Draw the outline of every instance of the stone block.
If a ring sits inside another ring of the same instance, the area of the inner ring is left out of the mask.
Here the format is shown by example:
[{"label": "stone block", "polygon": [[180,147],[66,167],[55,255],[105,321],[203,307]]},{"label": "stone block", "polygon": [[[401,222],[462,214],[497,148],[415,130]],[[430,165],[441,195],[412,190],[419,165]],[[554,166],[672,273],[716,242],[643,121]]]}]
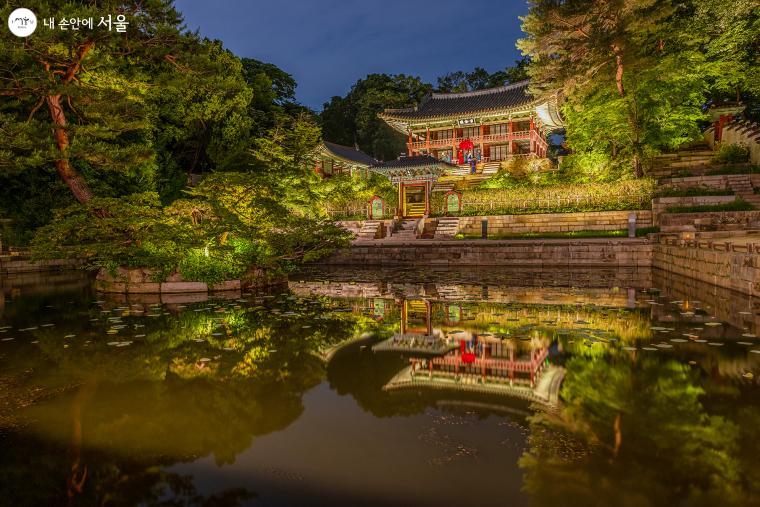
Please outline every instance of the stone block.
[{"label": "stone block", "polygon": [[161,293],[181,293],[188,292],[186,293],[199,292],[208,292],[208,285],[203,282],[164,282],[160,284],[160,289]]}]

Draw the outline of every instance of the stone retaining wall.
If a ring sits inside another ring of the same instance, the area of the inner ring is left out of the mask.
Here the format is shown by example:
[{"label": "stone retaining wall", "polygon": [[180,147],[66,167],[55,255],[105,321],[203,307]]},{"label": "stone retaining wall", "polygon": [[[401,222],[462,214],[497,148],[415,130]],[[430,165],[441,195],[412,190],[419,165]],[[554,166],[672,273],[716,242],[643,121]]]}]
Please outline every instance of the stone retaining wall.
[{"label": "stone retaining wall", "polygon": [[681,230],[712,231],[717,230],[744,230],[760,228],[760,211],[734,211],[732,212],[708,212],[686,213],[664,213],[659,216],[659,221],[662,232]]},{"label": "stone retaining wall", "polygon": [[178,273],[172,274],[163,282],[156,282],[152,280],[152,270],[145,268],[129,268],[119,267],[114,275],[102,270],[98,273],[96,280],[96,289],[101,292],[139,294],[169,294],[192,293],[206,293],[214,291],[241,291],[241,280],[229,280],[214,284],[208,284],[204,282],[198,282],[184,281]]},{"label": "stone retaining wall", "polygon": [[331,265],[386,265],[391,266],[412,265],[453,266],[575,266],[651,266],[651,245],[646,239],[603,239],[568,240],[452,241],[416,241],[405,243],[374,243],[370,245],[355,245],[334,254],[320,263]]},{"label": "stone retaining wall", "polygon": [[2,255],[0,258],[0,273],[12,274],[13,273],[27,273],[66,270],[78,269],[83,265],[82,261],[74,259],[58,259],[34,261],[25,256],[20,256]]},{"label": "stone retaining wall", "polygon": [[[697,187],[704,187],[715,190],[720,190],[729,189],[729,175],[714,175],[708,176],[703,176],[677,177],[660,179],[658,183],[660,187],[668,187],[681,189],[685,189]],[[750,181],[754,187],[760,187],[760,174],[749,174]]]},{"label": "stone retaining wall", "polygon": [[721,287],[752,295],[760,295],[760,256],[751,245],[733,245],[729,243],[716,244],[696,241],[687,242],[668,240],[654,245],[652,265],[657,268],[712,284]]},{"label": "stone retaining wall", "polygon": [[689,206],[716,205],[730,203],[736,200],[736,196],[732,195],[726,195],[724,196],[695,196],[673,197],[660,197],[652,199],[652,208],[653,220],[655,225],[661,225],[661,215],[666,212],[668,207],[679,206]]},{"label": "stone retaining wall", "polygon": [[488,219],[488,234],[511,234],[586,231],[606,231],[627,229],[629,214],[635,213],[637,217],[637,227],[652,227],[652,213],[646,209],[637,211],[621,211],[574,213],[558,213],[514,215],[461,217],[459,233],[480,235],[482,219]]}]

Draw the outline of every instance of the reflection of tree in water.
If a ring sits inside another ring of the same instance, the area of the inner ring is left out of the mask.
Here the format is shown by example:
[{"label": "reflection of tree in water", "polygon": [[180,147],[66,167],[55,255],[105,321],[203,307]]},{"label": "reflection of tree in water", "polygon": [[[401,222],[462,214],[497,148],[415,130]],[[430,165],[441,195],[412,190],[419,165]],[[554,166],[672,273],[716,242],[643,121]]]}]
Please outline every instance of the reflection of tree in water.
[{"label": "reflection of tree in water", "polygon": [[[150,460],[90,449],[86,454],[87,479],[81,493],[68,500],[69,505],[131,506],[135,505],[158,506],[236,506],[256,496],[254,492],[240,488],[227,489],[210,495],[203,495],[196,490],[192,477],[168,471],[162,468],[175,463],[175,457],[161,457]],[[0,460],[0,487],[3,493],[2,505],[67,505],[67,487],[65,476],[71,465],[71,451],[66,444],[19,433],[6,434],[3,446],[3,456]]]},{"label": "reflection of tree in water", "polygon": [[[698,376],[687,366],[675,361],[646,357],[617,356],[613,353],[605,357],[577,357],[568,362],[562,395],[567,405],[557,414],[538,414],[532,419],[529,448],[520,462],[526,472],[525,487],[538,505],[749,505],[760,498],[756,483],[749,483],[744,476],[751,461],[742,457],[747,440],[757,443],[757,409],[751,408],[752,415],[733,414],[730,410],[720,415],[708,413],[703,402],[705,392],[698,384]],[[744,424],[755,421],[753,438],[748,438]]]},{"label": "reflection of tree in water", "polygon": [[[87,327],[82,315],[59,321],[55,329],[35,330],[38,354],[18,354],[23,369],[41,372],[33,377],[36,389],[44,389],[52,395],[19,412],[27,427],[10,435],[1,464],[0,488],[14,499],[30,498],[29,504],[60,504],[68,495],[72,503],[84,505],[132,505],[137,503],[176,505],[234,505],[251,493],[233,490],[209,498],[197,494],[190,478],[167,472],[160,467],[213,454],[218,465],[234,462],[236,455],[250,446],[253,438],[285,427],[301,415],[303,393],[324,379],[324,364],[318,356],[319,350],[367,329],[368,320],[348,313],[330,313],[322,301],[305,301],[285,296],[254,305],[204,304],[175,315],[148,318],[129,315]],[[26,482],[12,482],[13,469],[25,466],[20,447],[35,447],[39,469],[32,474],[49,483],[33,491]],[[109,346],[107,342],[127,338],[104,336],[105,328],[116,324],[128,329],[137,324],[143,337],[124,347]],[[84,314],[90,316],[101,312],[97,307]],[[71,332],[76,338],[63,338]]]}]

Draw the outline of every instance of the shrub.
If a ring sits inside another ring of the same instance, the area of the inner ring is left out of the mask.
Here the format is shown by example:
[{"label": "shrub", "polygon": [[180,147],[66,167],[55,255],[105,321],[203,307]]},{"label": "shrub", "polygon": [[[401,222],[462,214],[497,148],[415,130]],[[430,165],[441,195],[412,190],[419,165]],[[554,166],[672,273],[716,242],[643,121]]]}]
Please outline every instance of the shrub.
[{"label": "shrub", "polygon": [[704,212],[740,211],[749,211],[755,209],[753,205],[739,198],[734,201],[729,203],[712,205],[682,206],[672,206],[665,209],[669,213],[681,213]]},{"label": "shrub", "polygon": [[714,162],[725,164],[728,163],[743,163],[749,161],[749,150],[746,146],[739,144],[728,144],[722,143],[714,156]]},{"label": "shrub", "polygon": [[388,209],[396,208],[398,204],[398,197],[396,189],[387,178],[372,172],[368,178],[343,174],[324,179],[314,186],[313,190],[320,200],[321,209],[333,219],[343,220],[365,219],[367,215],[367,202],[376,194],[384,200]]},{"label": "shrub", "polygon": [[734,195],[733,191],[729,189],[714,189],[703,185],[685,188],[673,187],[666,187],[662,188],[656,193],[656,197],[684,197],[703,196]]},{"label": "shrub", "polygon": [[[462,216],[513,214],[597,211],[628,210],[648,208],[655,189],[655,181],[648,179],[626,180],[613,183],[579,184],[567,184],[547,186],[526,186],[510,189],[486,189],[464,190],[462,200]],[[435,214],[444,214],[445,206],[443,193],[438,192],[433,194],[432,209]]]}]

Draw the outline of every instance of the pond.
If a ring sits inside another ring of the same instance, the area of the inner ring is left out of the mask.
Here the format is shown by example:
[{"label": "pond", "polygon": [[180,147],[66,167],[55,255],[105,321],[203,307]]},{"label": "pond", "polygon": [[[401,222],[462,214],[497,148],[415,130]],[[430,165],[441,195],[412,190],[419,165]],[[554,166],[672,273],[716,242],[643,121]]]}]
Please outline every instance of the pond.
[{"label": "pond", "polygon": [[760,311],[757,300],[656,270],[433,270],[384,268],[312,270],[295,274],[286,288],[266,293],[222,294],[210,299],[203,296],[114,296],[95,293],[86,275],[68,273],[0,279],[0,487],[3,505],[225,505],[433,506],[754,505],[760,504],[760,338]]}]

